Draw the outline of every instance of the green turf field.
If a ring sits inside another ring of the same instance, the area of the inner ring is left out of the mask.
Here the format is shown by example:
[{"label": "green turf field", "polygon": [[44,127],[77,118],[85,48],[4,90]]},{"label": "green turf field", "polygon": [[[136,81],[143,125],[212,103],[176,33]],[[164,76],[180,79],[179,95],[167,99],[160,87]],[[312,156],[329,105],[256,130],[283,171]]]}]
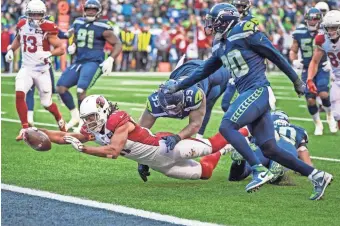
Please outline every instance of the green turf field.
[{"label": "green turf field", "polygon": [[[340,187],[338,178],[340,177],[340,162],[335,162],[316,160],[312,161],[316,167],[330,172],[335,176],[335,180],[326,192],[324,199],[317,202],[309,201],[309,196],[312,191],[312,185],[307,179],[290,172],[285,186],[265,185],[257,193],[247,194],[244,189],[250,178],[242,182],[226,182],[230,165],[230,155],[223,156],[211,180],[207,181],[185,181],[170,179],[152,170],[148,183],[144,183],[138,176],[136,163],[121,157],[116,160],[105,159],[78,153],[69,146],[60,146],[54,145],[51,151],[43,153],[32,150],[22,142],[16,142],[15,138],[19,131],[21,125],[12,120],[18,120],[15,108],[14,83],[15,77],[2,77],[1,107],[2,125],[1,131],[2,139],[2,183],[50,191],[60,194],[76,196],[109,203],[113,203],[190,219],[230,225],[339,225],[340,219]],[[290,116],[296,118],[292,122],[303,127],[309,132],[310,140],[309,148],[312,156],[340,159],[340,132],[333,136],[328,130],[328,126],[324,123],[325,135],[319,138],[313,135],[313,125],[306,109],[304,99],[297,98],[289,80],[283,76],[270,77],[273,89],[277,97],[277,108],[284,109]],[[126,110],[137,120],[142,113],[147,95],[157,88],[164,77],[143,77],[101,77],[89,93],[96,94],[103,94],[111,101],[119,103],[120,109]],[[166,131],[177,132],[184,126],[187,120],[173,122],[173,120],[159,119],[151,131]],[[216,105],[206,132],[207,137],[217,132],[222,115],[219,101]],[[55,124],[53,116],[41,109],[38,96],[36,92],[35,122]],[[70,117],[66,107],[61,107],[65,120]]]}]

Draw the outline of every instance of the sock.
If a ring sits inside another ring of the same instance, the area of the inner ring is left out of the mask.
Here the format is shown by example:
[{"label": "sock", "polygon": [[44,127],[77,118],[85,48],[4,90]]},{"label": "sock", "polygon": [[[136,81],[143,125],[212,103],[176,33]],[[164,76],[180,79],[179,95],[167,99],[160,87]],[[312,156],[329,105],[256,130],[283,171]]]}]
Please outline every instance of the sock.
[{"label": "sock", "polygon": [[228,144],[228,143],[223,136],[219,133],[218,133],[212,137],[208,138],[208,139],[210,142],[212,146],[212,153],[218,152],[220,150]]},{"label": "sock", "polygon": [[28,122],[34,122],[34,111],[30,110],[28,110]]},{"label": "sock", "polygon": [[26,95],[26,103],[29,111],[33,111],[34,109],[34,88],[30,89]]},{"label": "sock", "polygon": [[308,105],[307,108],[308,106],[308,110],[311,116],[312,114],[314,120],[314,115],[316,115],[317,114],[319,118],[318,108],[317,105]]},{"label": "sock", "polygon": [[22,126],[22,128],[28,128],[27,112],[28,112],[27,106],[25,102],[25,93],[21,91],[16,91],[16,106],[17,112],[19,116]]},{"label": "sock", "polygon": [[319,171],[316,169],[314,169],[308,176],[309,181],[310,180],[313,180],[313,176]]},{"label": "sock", "polygon": [[316,124],[317,123],[321,122],[320,117],[320,115],[318,111],[316,113],[312,115],[313,120]]},{"label": "sock", "polygon": [[45,108],[47,110],[54,115],[54,116],[56,120],[57,121],[58,121],[62,118],[61,114],[58,109],[57,105],[54,103],[53,102],[50,106]]},{"label": "sock", "polygon": [[77,108],[73,108],[75,109],[70,110],[72,120],[73,119],[78,119],[79,117],[79,112]]},{"label": "sock", "polygon": [[212,175],[213,171],[215,168],[220,158],[221,154],[220,152],[217,152],[212,154],[202,157],[204,158],[201,158],[200,162],[202,169],[201,179],[209,179]]},{"label": "sock", "polygon": [[75,106],[72,95],[71,94],[69,91],[67,91],[61,94],[59,94],[63,102],[67,107],[70,111],[71,110],[75,108]]}]

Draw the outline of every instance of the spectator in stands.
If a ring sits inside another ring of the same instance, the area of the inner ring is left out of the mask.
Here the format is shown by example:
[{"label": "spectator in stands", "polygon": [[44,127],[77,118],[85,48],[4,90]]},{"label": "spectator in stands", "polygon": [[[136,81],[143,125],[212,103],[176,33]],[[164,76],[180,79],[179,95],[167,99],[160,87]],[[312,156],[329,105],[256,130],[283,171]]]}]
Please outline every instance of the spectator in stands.
[{"label": "spectator in stands", "polygon": [[129,71],[130,67],[130,63],[131,63],[134,46],[135,40],[135,35],[131,30],[132,28],[130,23],[126,23],[126,24],[123,30],[121,31],[119,36],[122,43],[122,58],[120,71]]},{"label": "spectator in stands", "polygon": [[[158,64],[160,62],[168,62],[169,60],[169,52],[171,44],[170,36],[168,30],[169,27],[168,24],[164,24],[162,27],[162,31],[155,39],[155,46],[157,50],[157,56],[155,68]],[[155,70],[156,72],[156,67]]]},{"label": "spectator in stands", "polygon": [[151,46],[152,36],[150,31],[150,27],[147,25],[143,25],[142,28],[141,32],[138,34],[137,43],[136,66],[137,71],[146,71],[146,69],[148,62],[148,54],[151,50]]}]

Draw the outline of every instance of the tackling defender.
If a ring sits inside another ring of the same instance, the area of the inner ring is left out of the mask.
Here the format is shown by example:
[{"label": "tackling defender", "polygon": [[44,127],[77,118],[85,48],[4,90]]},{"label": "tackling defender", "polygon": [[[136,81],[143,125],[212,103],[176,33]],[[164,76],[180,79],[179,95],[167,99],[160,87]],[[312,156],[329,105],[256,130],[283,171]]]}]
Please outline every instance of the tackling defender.
[{"label": "tackling defender", "polygon": [[[15,86],[16,94],[16,107],[22,126],[22,128],[16,140],[22,140],[24,131],[29,126],[27,116],[28,109],[25,100],[26,94],[34,84],[38,88],[40,97],[41,104],[50,112],[54,115],[59,127],[61,131],[66,131],[65,123],[60,113],[56,104],[52,102],[52,84],[51,82],[49,58],[52,56],[61,56],[65,51],[60,40],[57,36],[58,32],[57,26],[52,22],[44,19],[46,12],[46,6],[42,1],[36,0],[28,3],[26,13],[28,18],[22,18],[17,25],[17,35],[12,44],[5,58],[7,62],[11,62],[13,59],[13,52],[21,46],[22,57],[22,66],[18,73]],[[52,51],[49,46],[54,46]]]},{"label": "tackling defender", "polygon": [[316,36],[315,41],[317,48],[315,48],[313,56],[309,66],[308,71],[307,85],[310,92],[315,94],[319,91],[317,86],[314,82],[314,78],[317,74],[317,71],[320,63],[326,54],[331,64],[332,70],[334,77],[331,88],[330,93],[330,99],[332,108],[332,112],[334,117],[338,124],[338,128],[340,128],[340,40],[340,11],[336,10],[333,10],[328,12],[324,18],[323,26],[324,34],[320,34]]},{"label": "tackling defender", "polygon": [[[153,169],[169,177],[181,179],[209,179],[220,158],[221,154],[220,150],[228,143],[220,134],[204,140],[188,139],[182,140],[175,146],[174,150],[169,151],[161,137],[170,133],[161,133],[154,135],[149,130],[138,125],[126,112],[117,110],[115,105],[110,104],[105,98],[99,95],[90,95],[84,99],[80,107],[80,116],[84,123],[80,133],[70,133],[46,130],[42,129],[49,137],[52,142],[59,144],[71,144],[77,151],[96,156],[116,159],[120,155],[142,164],[148,165]],[[85,146],[81,143],[93,140],[102,146],[99,147],[89,146]],[[191,159],[201,156],[206,156],[198,162]],[[246,135],[247,131],[243,131]]]},{"label": "tackling defender", "polygon": [[206,60],[202,70],[197,70],[189,77],[185,79],[178,84],[172,85],[167,87],[169,93],[173,93],[188,87],[207,77],[223,65],[229,68],[233,75],[236,87],[240,95],[236,99],[230,106],[228,110],[225,114],[221,123],[220,132],[241,154],[249,163],[252,167],[253,173],[253,178],[246,188],[248,192],[258,189],[261,185],[272,179],[273,175],[264,167],[248,145],[245,139],[237,130],[246,125],[250,128],[250,131],[256,139],[256,143],[261,149],[264,155],[282,165],[300,173],[313,182],[314,186],[314,191],[309,199],[313,200],[317,200],[322,197],[326,188],[334,177],[330,174],[316,169],[297,159],[291,154],[283,150],[277,146],[274,134],[274,127],[270,114],[270,110],[274,104],[274,97],[265,73],[266,69],[265,59],[267,58],[279,67],[290,79],[294,84],[294,88],[298,95],[304,95],[305,86],[287,61],[273,46],[266,36],[261,32],[259,32],[255,24],[250,21],[243,21],[239,23],[239,14],[234,6],[220,7],[218,3],[211,9],[209,13],[214,20],[211,22],[214,32],[220,33],[219,37],[221,37],[218,48],[210,58]]},{"label": "tackling defender", "polygon": [[[302,69],[302,79],[305,83],[307,80],[308,67],[312,59],[314,42],[315,38],[319,31],[320,25],[322,21],[322,12],[316,8],[310,8],[305,15],[305,21],[306,25],[302,24],[293,32],[293,43],[291,47],[289,57],[296,69]],[[331,111],[331,104],[329,94],[329,88],[330,66],[325,55],[320,62],[314,82],[316,83],[318,90],[318,95],[322,101],[323,109],[325,110],[330,131],[333,133],[337,133],[337,126]],[[306,89],[305,95],[307,102],[308,110],[313,119],[315,126],[314,135],[323,135],[323,125],[321,121],[316,101],[317,96]],[[298,58],[298,51],[301,50],[302,56],[302,60]]]},{"label": "tackling defender", "polygon": [[[102,9],[100,2],[96,0],[87,0],[84,6],[84,17],[77,18],[74,22],[71,31],[73,31],[75,35],[75,42],[68,47],[68,52],[72,54],[76,53],[76,62],[66,69],[61,76],[57,83],[57,90],[62,100],[71,113],[71,119],[67,125],[68,129],[79,123],[79,113],[74,103],[73,98],[68,89],[74,86],[77,86],[78,107],[86,96],[86,90],[90,88],[102,74],[107,75],[112,71],[114,59],[118,56],[121,51],[121,41],[114,35],[112,27],[107,20],[103,20],[99,19]],[[106,41],[114,47],[111,54],[104,62],[104,47]]]}]

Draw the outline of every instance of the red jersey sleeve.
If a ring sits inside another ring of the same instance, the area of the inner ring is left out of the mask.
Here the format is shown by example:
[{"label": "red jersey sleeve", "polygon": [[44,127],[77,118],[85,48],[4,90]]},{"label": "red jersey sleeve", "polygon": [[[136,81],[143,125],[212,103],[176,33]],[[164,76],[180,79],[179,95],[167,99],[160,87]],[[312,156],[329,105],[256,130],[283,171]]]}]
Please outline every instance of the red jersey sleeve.
[{"label": "red jersey sleeve", "polygon": [[315,44],[321,47],[322,47],[322,45],[325,41],[325,39],[324,34],[318,34],[315,38]]},{"label": "red jersey sleeve", "polygon": [[44,21],[40,26],[40,27],[44,33],[54,34],[54,35],[58,34],[58,30],[59,32],[57,25],[54,23],[50,21]]},{"label": "red jersey sleeve", "polygon": [[20,19],[17,24],[16,27],[17,31],[18,30],[23,26],[25,25],[27,20],[25,19]]},{"label": "red jersey sleeve", "polygon": [[85,136],[87,140],[91,141],[95,140],[95,138],[92,134],[88,132],[86,125],[83,125],[81,128],[80,133],[84,136]]},{"label": "red jersey sleeve", "polygon": [[118,128],[123,125],[129,121],[130,121],[130,116],[124,111],[116,111],[110,115],[107,121],[106,126],[107,129],[113,132]]}]

